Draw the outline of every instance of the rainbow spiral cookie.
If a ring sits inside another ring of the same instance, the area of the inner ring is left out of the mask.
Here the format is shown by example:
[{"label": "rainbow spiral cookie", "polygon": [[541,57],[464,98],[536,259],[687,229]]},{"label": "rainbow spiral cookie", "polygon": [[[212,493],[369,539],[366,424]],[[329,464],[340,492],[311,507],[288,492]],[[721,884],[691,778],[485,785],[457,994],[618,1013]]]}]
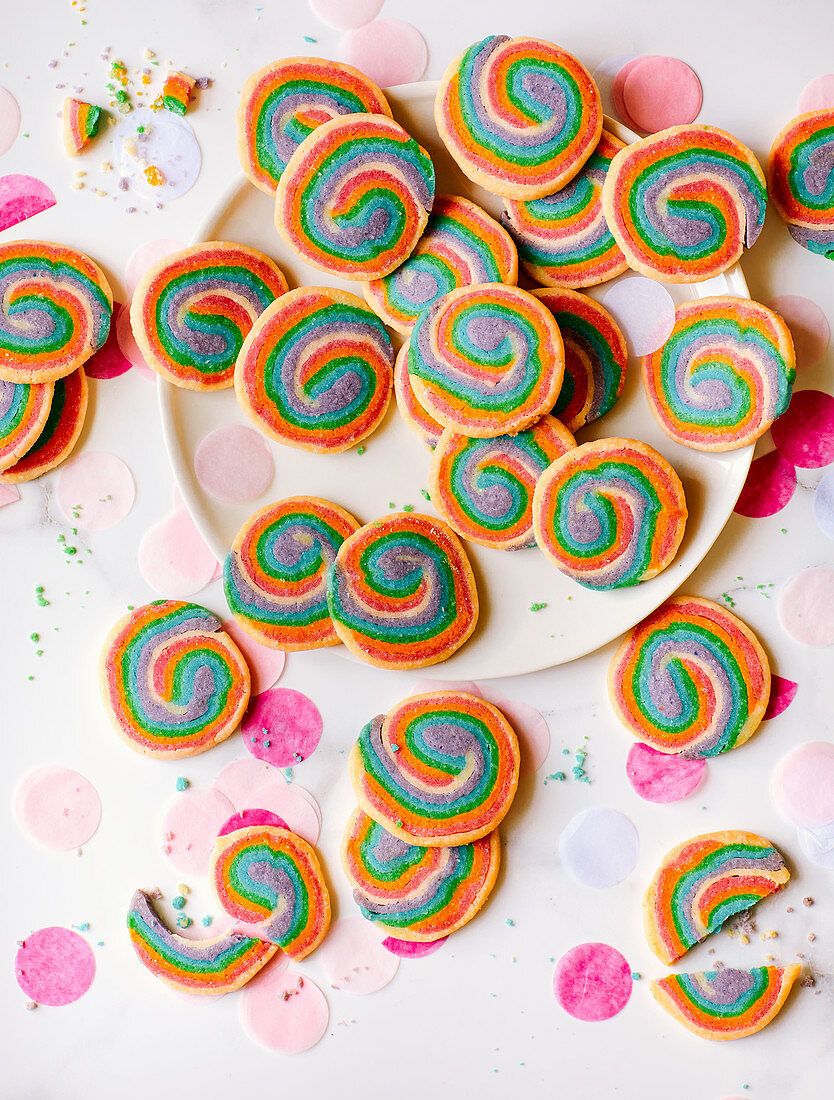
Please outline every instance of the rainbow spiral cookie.
[{"label": "rainbow spiral cookie", "polygon": [[616,155],[605,178],[602,196],[603,210],[608,226],[631,267],[649,277],[669,282],[699,282],[719,275],[739,259],[745,246],[750,247],[756,240],[764,223],[767,195],[764,173],[752,152],[732,135],[715,127],[692,125],[672,127],[628,146]]},{"label": "rainbow spiral cookie", "polygon": [[467,285],[497,282],[515,285],[518,272],[518,257],[515,246],[506,230],[474,203],[458,196],[437,195],[427,226],[411,256],[390,275],[366,284],[364,290],[367,301],[384,322],[403,334],[409,335],[419,315],[437,299],[452,290]]},{"label": "rainbow spiral cookie", "polygon": [[717,755],[746,742],[760,725],[770,696],[771,675],[767,655],[749,627],[723,607],[702,598],[682,596],[669,600],[627,634],[610,664],[608,679],[609,694],[616,714],[630,732],[659,751],[693,757]]},{"label": "rainbow spiral cookie", "polygon": [[300,959],[312,952],[324,938],[330,923],[331,909],[329,895],[315,850],[308,842],[288,829],[272,825],[258,825],[236,830],[217,838],[211,858],[209,877],[217,901],[230,916],[251,925],[259,938],[278,945],[291,958]]},{"label": "rainbow spiral cookie", "polygon": [[105,642],[100,661],[100,678],[103,700],[118,733],[132,748],[146,756],[171,758],[197,754],[226,739],[237,729],[250,696],[250,672],[237,646],[221,628],[220,620],[205,608],[185,602],[160,600],[132,611],[119,620]]},{"label": "rainbow spiral cookie", "polygon": [[429,449],[434,449],[444,429],[426,410],[417,399],[412,386],[408,368],[409,342],[405,341],[397,354],[394,367],[394,388],[398,410],[406,425],[420,437]]},{"label": "rainbow spiral cookie", "polygon": [[411,941],[429,942],[451,934],[474,917],[487,899],[494,885],[500,864],[500,843],[497,830],[470,844],[443,847],[415,845],[394,836],[361,810],[356,810],[349,821],[342,845],[342,865],[363,916],[394,937]]},{"label": "rainbow spiral cookie", "polygon": [[21,240],[0,244],[0,379],[15,382],[48,382],[70,374],[105,343],[110,329],[112,294],[103,272],[89,257],[62,245],[43,241]]},{"label": "rainbow spiral cookie", "polygon": [[673,849],[665,856],[644,897],[644,926],[648,944],[662,962],[671,965],[692,947],[720,928],[729,917],[753,906],[765,897],[780,890],[789,880],[790,874],[780,853],[764,838],[745,831],[726,831],[697,836]]},{"label": "rainbow spiral cookie", "polygon": [[184,937],[170,930],[155,910],[148,894],[138,889],[132,898],[127,918],[129,935],[136,954],[147,969],[175,989],[194,994],[224,994],[238,989],[249,981],[275,954],[279,947],[269,942],[246,936],[239,932],[230,932],[208,939],[193,939]]},{"label": "rainbow spiral cookie", "polygon": [[[73,373],[50,384],[54,389],[48,417],[34,444],[12,465],[0,474],[0,483],[14,483],[32,480],[54,468],[66,459],[73,449],[81,433],[86,416],[88,395],[87,378],[83,367],[79,367]],[[0,396],[4,387],[15,384],[0,382]]]},{"label": "rainbow spiral cookie", "polygon": [[102,108],[74,98],[66,98],[62,110],[64,148],[67,156],[72,157],[78,155],[86,146],[98,130]]},{"label": "rainbow spiral cookie", "polygon": [[515,435],[486,439],[473,439],[445,429],[433,454],[429,485],[431,501],[457,533],[470,541],[499,550],[513,550],[535,546],[532,522],[532,500],[537,480],[553,461],[576,446],[575,438],[558,420],[546,415],[529,428]]},{"label": "rainbow spiral cookie", "polygon": [[801,969],[799,963],[786,967],[764,966],[746,970],[724,967],[715,971],[672,974],[650,984],[650,990],[656,1001],[670,1014],[691,1031],[704,1038],[721,1041],[743,1038],[762,1030],[780,1011]]},{"label": "rainbow spiral cookie", "polygon": [[367,113],[390,116],[390,108],[382,92],[369,78],[351,66],[328,59],[305,57],[291,57],[271,63],[251,75],[244,85],[237,114],[238,153],[243,170],[254,185],[273,196],[281,175],[298,146],[315,128],[341,115]]},{"label": "rainbow spiral cookie", "polygon": [[361,528],[343,543],[327,576],[328,605],[336,632],[348,648],[363,661],[380,667],[405,669],[422,667],[443,661],[464,644],[474,630],[478,617],[478,596],[471,565],[457,536],[442,522],[414,511],[390,514]]},{"label": "rainbow spiral cookie", "polygon": [[280,235],[309,265],[344,279],[369,281],[387,276],[410,256],[425,228],[434,199],[435,175],[430,155],[394,121],[383,114],[352,114],[333,119],[314,130],[292,155],[278,182],[274,222]]},{"label": "rainbow spiral cookie", "polygon": [[642,373],[649,404],[660,426],[674,441],[702,451],[723,451],[741,448],[755,442],[789,406],[795,374],[795,358],[792,338],[788,327],[778,315],[756,302],[728,296],[697,299],[676,306],[674,329],[662,347],[643,358]]},{"label": "rainbow spiral cookie", "polygon": [[533,504],[533,522],[537,544],[561,571],[589,588],[608,589],[633,585],[652,578],[668,566],[676,554],[684,533],[687,511],[682,485],[675,471],[654,449],[639,441],[614,438],[584,444],[554,462],[537,482]]},{"label": "rainbow spiral cookie", "polygon": [[474,43],[449,66],[440,84],[435,103],[435,119],[441,139],[465,176],[491,192],[516,199],[535,199],[553,193],[574,177],[596,148],[602,129],[602,112],[599,93],[589,73],[577,59],[549,41],[495,35]]},{"label": "rainbow spiral cookie", "polygon": [[780,215],[787,224],[794,239],[813,252],[834,260],[834,106],[805,113],[794,119],[779,133],[771,150],[769,162],[769,179],[771,196]]},{"label": "rainbow spiral cookie", "polygon": [[560,394],[551,412],[573,432],[609,412],[622,392],[628,355],[625,337],[609,312],[592,298],[569,289],[533,290],[534,295],[553,313],[564,342],[565,372]]},{"label": "rainbow spiral cookie", "polygon": [[408,370],[416,398],[429,414],[440,423],[472,437],[490,437],[516,433],[539,419],[555,402],[563,380],[564,356],[562,339],[552,313],[528,292],[519,288],[495,283],[459,288],[437,300],[416,321],[409,343]]},{"label": "rainbow spiral cookie", "polygon": [[286,278],[272,260],[258,251],[237,243],[216,241],[203,243],[169,255],[146,272],[133,295],[130,314],[132,329],[138,345],[149,365],[174,385],[193,390],[225,389],[233,385],[235,362],[246,338],[260,314],[287,290]]},{"label": "rainbow spiral cookie", "polygon": [[15,464],[37,441],[47,421],[49,415],[54,389],[54,383],[17,383],[0,379],[0,471],[4,471]]},{"label": "rainbow spiral cookie", "polygon": [[601,204],[602,185],[613,157],[626,145],[604,129],[598,145],[577,175],[561,189],[542,198],[528,201],[506,200],[503,220],[517,245],[520,264],[530,277],[544,286],[572,288],[593,286],[613,278],[628,269],[628,264],[606,223]]},{"label": "rainbow spiral cookie", "polygon": [[494,830],[510,808],[518,784],[519,748],[515,733],[503,713],[487,701],[460,691],[440,690],[413,696],[399,703],[386,715],[379,715],[365,726],[352,750],[349,765],[352,784],[361,809],[395,837],[417,846],[457,846],[478,840]]},{"label": "rainbow spiral cookie", "polygon": [[289,292],[264,312],[245,342],[235,369],[235,390],[241,407],[263,432],[287,446],[322,453],[338,453],[351,448],[376,429],[385,415],[393,387],[393,349],[385,327],[361,299],[347,292],[323,287],[307,287]]},{"label": "rainbow spiral cookie", "polygon": [[328,612],[326,575],[342,542],[361,526],[350,513],[334,504],[318,497],[292,497],[262,508],[247,520],[237,534],[224,566],[224,589],[229,607],[239,625],[260,644],[286,650],[300,650],[340,644]]}]

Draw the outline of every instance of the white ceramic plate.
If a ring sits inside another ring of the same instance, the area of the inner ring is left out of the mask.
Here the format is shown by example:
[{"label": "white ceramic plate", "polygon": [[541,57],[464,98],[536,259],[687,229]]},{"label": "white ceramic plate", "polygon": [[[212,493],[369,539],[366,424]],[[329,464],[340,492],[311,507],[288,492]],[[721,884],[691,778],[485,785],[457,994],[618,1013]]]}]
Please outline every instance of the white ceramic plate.
[{"label": "white ceramic plate", "polygon": [[[560,573],[537,549],[508,553],[466,544],[476,574],[482,613],[474,636],[452,658],[433,668],[438,676],[459,679],[477,679],[520,674],[564,663],[601,647],[647,615],[680,586],[707,554],[731,513],[749,469],[753,448],[718,454],[703,453],[674,444],[659,428],[647,404],[636,361],[630,363],[623,395],[611,413],[578,433],[579,442],[608,435],[646,440],[670,461],[683,481],[689,512],[686,534],[674,563],[655,579],[628,589],[600,592],[584,588]],[[273,484],[261,499],[242,505],[219,503],[203,490],[194,473],[193,455],[204,434],[221,425],[250,423],[238,407],[233,390],[204,394],[174,387],[160,378],[158,385],[164,435],[178,484],[199,530],[219,560],[223,560],[238,528],[253,511],[271,501],[295,494],[315,494],[340,503],[365,523],[402,505],[435,514],[421,493],[427,483],[430,453],[400,418],[393,400],[383,425],[366,442],[365,454],[317,455],[271,443],[277,468]],[[227,194],[201,228],[196,240],[227,239],[257,247],[277,260],[292,286],[311,285],[345,286],[361,296],[361,285],[340,282],[304,265],[279,237],[273,225],[273,201],[244,179]],[[432,114],[437,83],[428,82],[402,86],[387,92],[395,117],[433,155],[438,191],[469,196],[495,216],[501,213],[501,200],[468,182],[456,167],[437,136]],[[699,285],[668,286],[675,302],[722,293],[750,297],[739,267]],[[635,136],[609,119],[605,125],[627,142]],[[599,298],[614,282],[589,292]],[[531,613],[530,604],[546,603],[545,609]]]}]

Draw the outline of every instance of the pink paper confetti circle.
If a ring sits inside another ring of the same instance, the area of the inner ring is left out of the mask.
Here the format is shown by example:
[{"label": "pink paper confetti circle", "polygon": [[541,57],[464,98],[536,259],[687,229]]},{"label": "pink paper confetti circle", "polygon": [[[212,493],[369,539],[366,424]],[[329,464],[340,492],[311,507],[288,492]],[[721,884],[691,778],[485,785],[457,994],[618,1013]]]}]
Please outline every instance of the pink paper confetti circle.
[{"label": "pink paper confetti circle", "polygon": [[561,1007],[576,1019],[588,1022],[600,1022],[616,1016],[625,1006],[630,998],[633,982],[630,965],[621,953],[608,945],[596,941],[575,946],[563,955],[556,966],[553,982],[554,994]]},{"label": "pink paper confetti circle", "polygon": [[285,688],[274,688],[263,692],[252,700],[243,721],[241,730],[245,746],[253,756],[278,768],[293,766],[308,758],[316,749],[322,734],[322,718],[315,704],[301,692]]},{"label": "pink paper confetti circle", "polygon": [[797,683],[773,674],[771,680],[771,689],[770,698],[762,720],[769,720],[778,716],[788,708],[795,698],[798,688]]},{"label": "pink paper confetti circle", "polygon": [[688,797],[699,787],[707,773],[707,762],[705,758],[690,759],[663,753],[653,747],[637,742],[630,748],[626,764],[626,773],[631,786],[641,799],[655,803],[672,803]]},{"label": "pink paper confetti circle", "polygon": [[235,808],[229,799],[217,789],[193,787],[179,794],[166,811],[162,824],[163,841],[162,846],[163,852],[177,869],[183,872],[201,875],[208,874],[210,856],[216,839],[224,823],[234,815]]},{"label": "pink paper confetti circle", "polygon": [[332,988],[359,995],[374,993],[389,983],[395,976],[399,967],[399,957],[388,951],[383,944],[384,937],[376,927],[361,916],[342,918],[332,925],[327,937],[317,951],[317,957]]},{"label": "pink paper confetti circle", "polygon": [[105,344],[84,363],[84,371],[89,378],[102,379],[108,379],[120,376],[128,371],[132,365],[119,346],[116,330],[116,318],[118,314],[124,307],[119,303],[114,302],[113,311],[113,317]]},{"label": "pink paper confetti circle", "polygon": [[219,572],[219,565],[197,530],[186,508],[180,507],[150,528],[143,537],[138,548],[138,566],[144,580],[156,592],[168,598],[185,599],[202,590]]},{"label": "pink paper confetti circle", "polygon": [[328,1028],[329,1010],[326,998],[318,986],[309,979],[296,972],[281,970],[276,973],[268,965],[244,987],[240,1004],[240,1017],[245,1032],[254,1040],[269,1049],[286,1054],[299,1054],[312,1048],[322,1039]]},{"label": "pink paper confetti circle", "polygon": [[314,16],[327,26],[340,30],[350,30],[360,27],[374,19],[378,14],[383,6],[385,0],[309,0],[311,10]]},{"label": "pink paper confetti circle", "polygon": [[797,105],[797,114],[803,114],[815,110],[834,107],[834,73],[820,76],[809,82],[800,94]]},{"label": "pink paper confetti circle", "polygon": [[124,281],[128,300],[132,298],[137,286],[148,269],[166,257],[186,247],[185,243],[176,239],[157,238],[147,241],[137,247],[128,260],[125,268]]},{"label": "pink paper confetti circle", "polygon": [[808,829],[817,829],[834,823],[834,744],[823,741],[809,741],[798,746],[780,760],[775,770],[772,783],[772,796],[777,807],[784,816],[795,825]]},{"label": "pink paper confetti circle", "polygon": [[790,502],[796,487],[796,472],[794,466],[777,451],[775,450],[752,461],[743,487],[733,510],[738,514],[750,518],[763,518],[776,514]]},{"label": "pink paper confetti circle", "polygon": [[0,231],[5,230],[50,208],[56,204],[55,196],[46,184],[32,176],[19,174],[12,174],[0,177]]},{"label": "pink paper confetti circle", "polygon": [[575,815],[562,831],[559,842],[559,856],[564,869],[577,882],[598,889],[611,887],[623,881],[635,868],[639,852],[639,841],[636,829],[630,820],[618,811],[603,807],[591,807]]},{"label": "pink paper confetti circle", "polygon": [[702,108],[702,89],[697,74],[684,62],[673,57],[650,56],[638,59],[625,76],[622,86],[622,98],[626,113],[642,132],[653,133],[673,126],[693,123]]},{"label": "pink paper confetti circle", "polygon": [[266,825],[289,829],[288,823],[275,813],[259,808],[247,808],[225,821],[217,833],[219,837],[241,829]]},{"label": "pink paper confetti circle", "polygon": [[834,644],[834,570],[818,567],[803,570],[789,580],[780,593],[777,607],[780,623],[788,635],[800,644],[816,647],[824,647]]},{"label": "pink paper confetti circle", "polygon": [[276,806],[282,797],[287,784],[286,780],[282,773],[268,765],[255,760],[246,758],[234,761],[223,768],[215,778],[212,785],[224,795],[233,805],[235,810],[242,811],[248,808],[262,808],[278,813]]},{"label": "pink paper confetti circle", "polygon": [[771,309],[778,313],[789,327],[793,340],[798,370],[814,367],[822,358],[827,348],[830,337],[830,328],[825,314],[819,306],[809,298],[798,295],[782,295],[772,299],[768,304]]},{"label": "pink paper confetti circle", "polygon": [[299,785],[295,782],[286,784],[282,792],[273,799],[270,809],[284,820],[288,828],[313,845],[318,843],[321,824],[321,815],[315,800]]},{"label": "pink paper confetti circle", "polygon": [[92,950],[82,936],[69,929],[55,926],[41,929],[26,937],[15,956],[15,975],[19,986],[30,999],[40,1005],[55,1007],[68,1005],[79,999],[91,986],[95,973],[95,960]]},{"label": "pink paper confetti circle", "polygon": [[90,531],[104,530],[115,526],[129,514],[135,500],[135,484],[131,471],[125,462],[115,454],[101,451],[85,451],[63,465],[58,475],[56,493],[58,506],[71,526]]},{"label": "pink paper confetti circle", "polygon": [[14,143],[19,131],[21,118],[19,105],[13,94],[4,87],[0,87],[0,156],[6,153]]},{"label": "pink paper confetti circle", "polygon": [[129,304],[122,305],[115,311],[113,321],[115,328],[117,343],[123,355],[136,370],[149,381],[155,382],[158,376],[147,363],[136,342],[130,322],[130,313]]},{"label": "pink paper confetti circle", "polygon": [[636,66],[642,61],[655,58],[638,56],[630,59],[615,73],[611,88],[611,99],[616,114],[626,127],[635,132],[639,132],[639,127],[629,114],[624,100],[623,93],[626,79]]},{"label": "pink paper confetti circle", "polygon": [[817,468],[827,465],[834,460],[834,396],[814,389],[795,391],[787,411],[772,424],[771,433],[775,446],[785,458],[798,468]]},{"label": "pink paper confetti circle", "polygon": [[257,431],[242,425],[231,425],[217,428],[207,434],[198,444],[194,458],[195,474],[201,486],[215,499],[224,503],[243,503],[253,501],[268,489],[274,477],[274,462],[272,454],[264,438]]},{"label": "pink paper confetti circle", "polygon": [[23,778],[15,795],[14,806],[19,823],[31,838],[49,848],[67,850],[80,847],[93,836],[99,825],[101,814],[101,802],[95,787],[81,774],[66,768],[50,766],[38,769]]},{"label": "pink paper confetti circle", "polygon": [[822,478],[815,489],[812,504],[812,509],[815,520],[821,531],[830,539],[834,539],[834,470],[829,470]]},{"label": "pink paper confetti circle", "polygon": [[382,941],[383,948],[400,958],[411,959],[419,959],[434,953],[448,939],[448,935],[429,942],[405,941],[390,936]]},{"label": "pink paper confetti circle", "polygon": [[602,304],[614,317],[626,337],[630,356],[637,357],[649,354],[664,344],[673,330],[675,319],[675,305],[669,292],[662,284],[641,276],[622,278],[607,291],[602,299]]},{"label": "pink paper confetti circle", "polygon": [[286,658],[285,652],[262,645],[241,629],[233,618],[223,622],[223,628],[241,650],[249,668],[251,679],[251,694],[255,696],[273,686],[280,676],[285,666]]},{"label": "pink paper confetti circle", "polygon": [[413,25],[398,19],[377,19],[343,35],[339,45],[339,56],[341,60],[357,68],[382,88],[420,81],[427,65],[428,55],[426,44],[421,34]]}]

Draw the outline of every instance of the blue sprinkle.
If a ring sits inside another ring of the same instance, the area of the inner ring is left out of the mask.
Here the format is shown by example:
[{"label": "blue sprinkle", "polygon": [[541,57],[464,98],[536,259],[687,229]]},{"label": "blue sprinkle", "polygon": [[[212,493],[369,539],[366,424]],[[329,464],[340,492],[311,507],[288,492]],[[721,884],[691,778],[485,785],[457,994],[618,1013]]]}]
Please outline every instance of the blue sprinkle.
[{"label": "blue sprinkle", "polygon": [[183,929],[187,929],[192,923],[192,919],[184,914],[180,914],[177,918],[176,922],[179,927]]},{"label": "blue sprinkle", "polygon": [[316,43],[317,39],[307,35],[304,35],[303,38],[304,41],[310,43]]},{"label": "blue sprinkle", "polygon": [[515,927],[515,922],[512,918],[507,918],[506,920],[506,924],[511,927]]},{"label": "blue sprinkle", "polygon": [[181,792],[186,790],[190,786],[189,780],[183,777],[178,777],[176,781],[176,789]]},{"label": "blue sprinkle", "polygon": [[186,901],[185,897],[181,895],[176,895],[172,901],[172,905],[175,909],[180,910],[186,905]]},{"label": "blue sprinkle", "polygon": [[201,922],[204,927],[209,927],[213,921],[213,917],[211,915],[207,915],[203,917]]},{"label": "blue sprinkle", "polygon": [[71,926],[76,930],[84,932],[88,931],[90,926],[88,921],[83,923],[76,925]]}]

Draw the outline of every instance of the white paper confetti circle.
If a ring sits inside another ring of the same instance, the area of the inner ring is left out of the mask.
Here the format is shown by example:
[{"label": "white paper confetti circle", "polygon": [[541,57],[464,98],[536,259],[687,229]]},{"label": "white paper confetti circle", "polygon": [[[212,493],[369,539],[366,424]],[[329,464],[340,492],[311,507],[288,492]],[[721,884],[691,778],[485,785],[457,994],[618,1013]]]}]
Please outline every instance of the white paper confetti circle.
[{"label": "white paper confetti circle", "polygon": [[[118,125],[114,136],[116,156],[122,178],[126,179],[131,190],[145,199],[156,202],[165,202],[185,194],[194,184],[199,174],[201,165],[201,151],[189,121],[165,110],[154,111],[146,106],[134,111]],[[164,181],[154,186],[149,180],[155,177],[153,168]]]},{"label": "white paper confetti circle", "polygon": [[563,866],[570,876],[578,882],[599,889],[613,886],[624,880],[636,866],[639,850],[639,840],[635,827],[627,817],[615,810],[602,807],[592,807],[574,816],[562,832],[559,843],[559,855]]}]

